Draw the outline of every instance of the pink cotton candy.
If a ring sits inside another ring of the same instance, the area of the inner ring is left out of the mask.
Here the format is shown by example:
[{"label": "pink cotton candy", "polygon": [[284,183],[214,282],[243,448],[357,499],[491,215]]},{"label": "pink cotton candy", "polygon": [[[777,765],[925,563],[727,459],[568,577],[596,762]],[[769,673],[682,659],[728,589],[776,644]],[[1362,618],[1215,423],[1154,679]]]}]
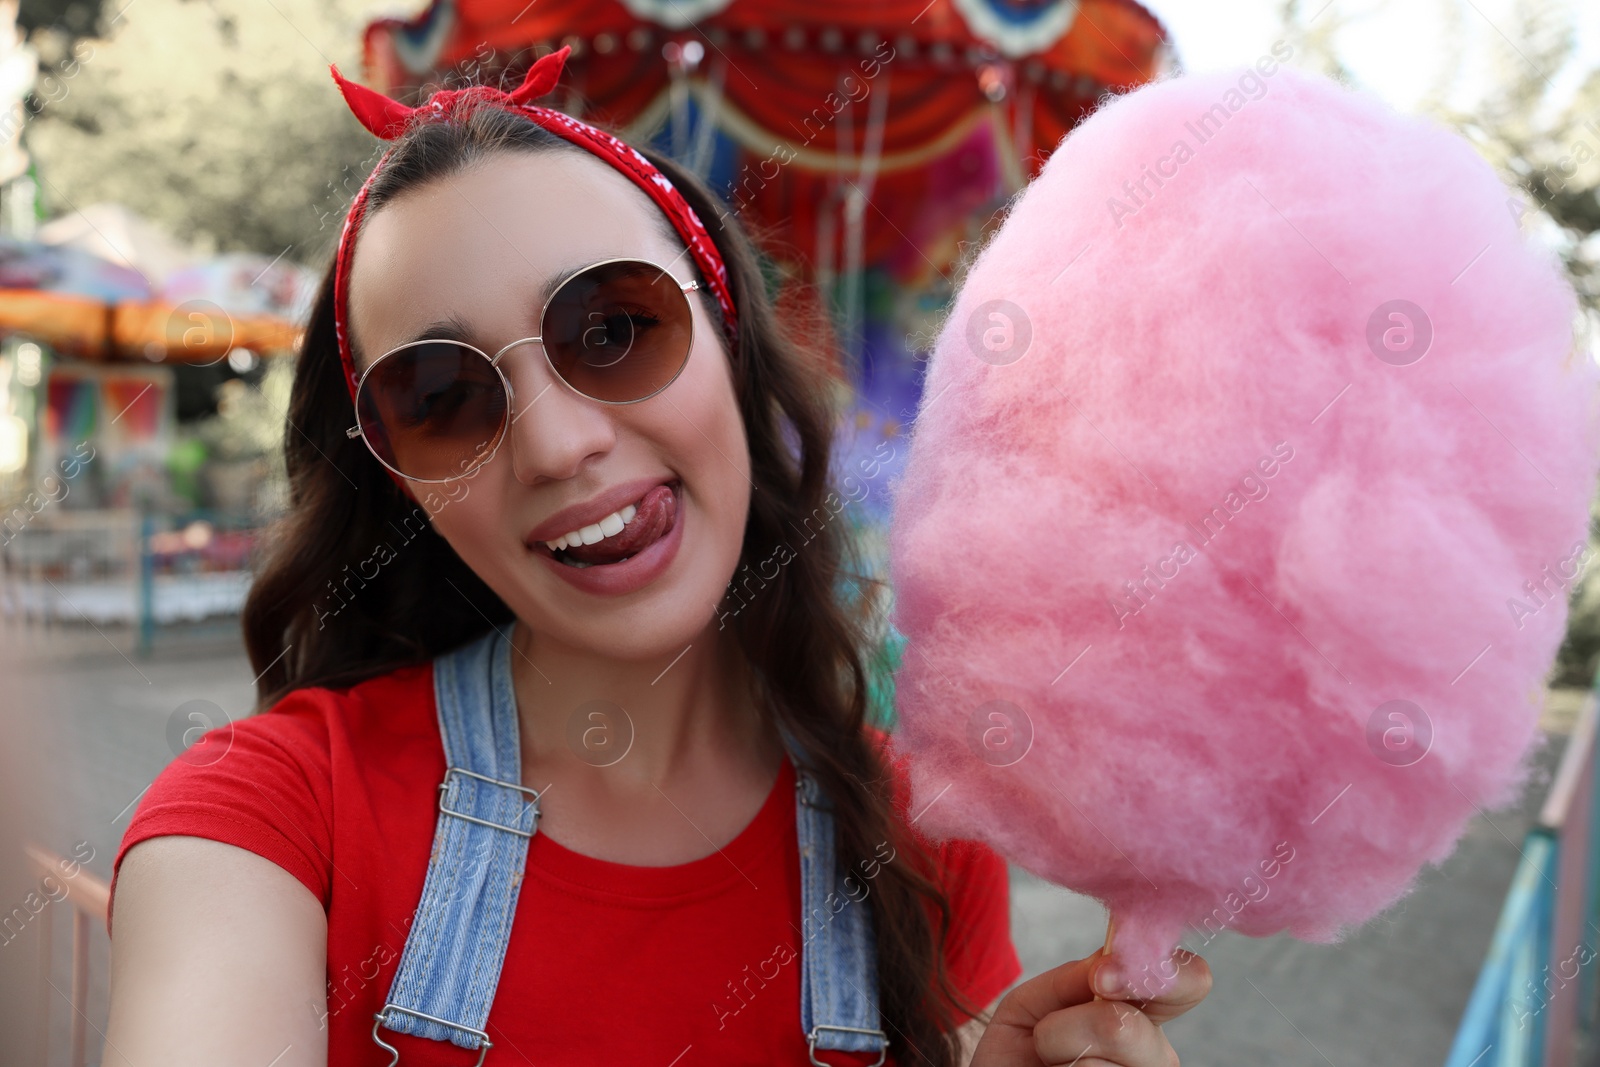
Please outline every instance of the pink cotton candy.
[{"label": "pink cotton candy", "polygon": [[1197,950],[1220,929],[1332,942],[1406,893],[1423,862],[1442,862],[1474,813],[1513,801],[1526,776],[1546,675],[1565,629],[1566,597],[1587,559],[1587,525],[1600,457],[1596,365],[1573,345],[1574,298],[1556,260],[1522,237],[1519,202],[1463,138],[1331,81],[1264,62],[1262,69],[1163,80],[1106,104],[1064,141],[968,271],[932,357],[890,528],[896,625],[909,639],[897,680],[897,751],[908,758],[919,829],[932,836],[983,839],[1028,871],[1106,902],[1116,922],[1115,948],[1148,994],[1168,985],[1167,953],[1183,939]]}]

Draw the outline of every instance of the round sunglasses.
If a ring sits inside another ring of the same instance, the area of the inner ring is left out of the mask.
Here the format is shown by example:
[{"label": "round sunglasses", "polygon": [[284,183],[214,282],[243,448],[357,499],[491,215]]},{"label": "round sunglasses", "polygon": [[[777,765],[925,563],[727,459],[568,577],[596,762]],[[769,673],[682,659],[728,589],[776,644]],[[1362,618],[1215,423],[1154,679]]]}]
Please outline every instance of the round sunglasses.
[{"label": "round sunglasses", "polygon": [[379,462],[399,476],[418,482],[445,482],[471,474],[494,456],[513,421],[514,392],[499,363],[508,351],[524,344],[539,343],[555,376],[578,394],[606,404],[632,404],[652,397],[672,383],[686,365],[693,341],[693,316],[687,293],[700,289],[697,281],[680,283],[662,266],[642,259],[619,258],[600,261],[573,273],[554,289],[541,309],[539,335],[511,342],[492,356],[466,342],[450,339],[425,339],[402,344],[375,359],[362,374],[354,397],[357,424],[346,431],[348,438],[361,437]]}]

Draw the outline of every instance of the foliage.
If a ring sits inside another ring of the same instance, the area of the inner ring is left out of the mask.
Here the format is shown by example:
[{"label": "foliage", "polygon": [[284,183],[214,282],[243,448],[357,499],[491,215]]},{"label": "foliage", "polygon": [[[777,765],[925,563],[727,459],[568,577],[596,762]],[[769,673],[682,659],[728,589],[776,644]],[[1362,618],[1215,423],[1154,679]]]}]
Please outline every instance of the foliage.
[{"label": "foliage", "polygon": [[232,379],[223,383],[219,390],[218,413],[193,424],[190,438],[202,444],[208,459],[226,464],[255,460],[262,475],[262,484],[256,488],[255,497],[264,513],[272,514],[285,503],[287,488],[283,443],[294,369],[294,363],[286,358],[270,358],[266,362],[259,385],[251,387],[243,379]]},{"label": "foliage", "polygon": [[285,429],[284,414],[288,407],[294,364],[288,359],[272,358],[267,360],[260,384],[254,388],[241,379],[226,380],[218,390],[218,413],[195,424],[195,433],[207,444],[209,454],[225,460],[265,457],[281,457]]},{"label": "foliage", "polygon": [[21,0],[17,22],[26,31],[47,27],[60,30],[74,37],[99,35],[104,19],[115,17],[116,11],[127,0],[119,0],[107,15],[105,0]]},{"label": "foliage", "polygon": [[354,0],[227,0],[139,0],[121,9],[109,40],[80,41],[81,66],[26,131],[28,146],[38,164],[42,198],[52,216],[100,201],[121,202],[179,237],[216,250],[251,250],[315,265],[329,254],[346,207],[380,146],[350,115],[327,70],[331,61],[352,75],[359,71],[360,16]]}]

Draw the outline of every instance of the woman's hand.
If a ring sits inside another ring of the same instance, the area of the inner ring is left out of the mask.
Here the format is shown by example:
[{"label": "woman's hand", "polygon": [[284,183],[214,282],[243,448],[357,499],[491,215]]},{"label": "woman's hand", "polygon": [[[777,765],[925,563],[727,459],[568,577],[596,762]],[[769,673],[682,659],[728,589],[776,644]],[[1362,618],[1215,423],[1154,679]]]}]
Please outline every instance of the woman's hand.
[{"label": "woman's hand", "polygon": [[[1201,957],[1180,949],[1171,957],[1179,975],[1166,993],[1149,1000],[1133,1000],[1136,990],[1114,991],[1105,980],[1114,958],[1100,954],[1064,964],[1018,986],[1001,1000],[973,1055],[970,1067],[1046,1067],[1051,1064],[1078,1067],[1177,1067],[1178,1059],[1160,1026],[1196,1006],[1211,989],[1211,972]],[[1106,999],[1094,1000],[1096,992]]]}]

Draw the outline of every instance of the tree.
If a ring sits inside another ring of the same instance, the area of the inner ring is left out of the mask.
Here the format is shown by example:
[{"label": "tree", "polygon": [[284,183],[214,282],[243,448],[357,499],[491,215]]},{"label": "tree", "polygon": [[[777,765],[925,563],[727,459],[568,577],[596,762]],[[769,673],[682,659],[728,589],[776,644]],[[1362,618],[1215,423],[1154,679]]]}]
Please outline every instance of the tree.
[{"label": "tree", "polygon": [[120,201],[185,240],[222,250],[251,250],[318,265],[329,255],[345,210],[381,146],[350,114],[328,73],[329,61],[351,76],[359,74],[360,20],[355,0],[138,0],[117,16],[110,38],[78,41],[78,64],[26,132],[28,146],[38,163],[42,198],[50,215],[102,201]]},{"label": "tree", "polygon": [[50,26],[74,37],[87,35],[91,36],[99,34],[103,17],[115,17],[116,12],[127,0],[115,4],[110,16],[103,16],[104,0],[22,0],[17,23],[27,31]]}]

